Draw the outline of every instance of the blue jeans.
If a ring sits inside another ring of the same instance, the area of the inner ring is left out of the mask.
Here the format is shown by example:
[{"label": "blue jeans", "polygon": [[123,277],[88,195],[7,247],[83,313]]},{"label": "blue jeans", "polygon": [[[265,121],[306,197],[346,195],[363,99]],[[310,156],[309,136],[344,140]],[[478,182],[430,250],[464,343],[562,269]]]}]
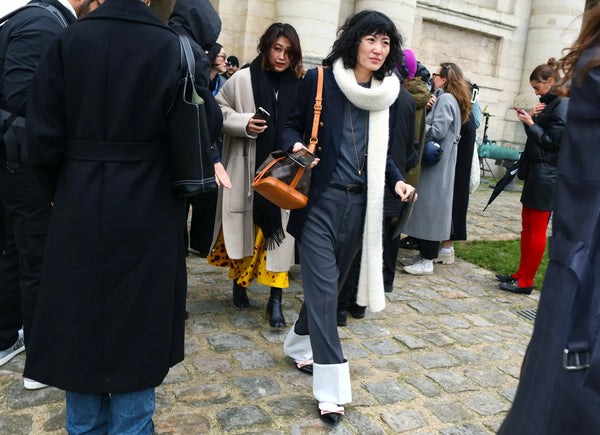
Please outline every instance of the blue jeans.
[{"label": "blue jeans", "polygon": [[85,394],[66,391],[66,408],[67,412],[66,429],[69,435],[89,435],[146,434],[150,435],[154,432],[152,418],[155,407],[155,389],[152,388],[129,393],[117,394]]}]

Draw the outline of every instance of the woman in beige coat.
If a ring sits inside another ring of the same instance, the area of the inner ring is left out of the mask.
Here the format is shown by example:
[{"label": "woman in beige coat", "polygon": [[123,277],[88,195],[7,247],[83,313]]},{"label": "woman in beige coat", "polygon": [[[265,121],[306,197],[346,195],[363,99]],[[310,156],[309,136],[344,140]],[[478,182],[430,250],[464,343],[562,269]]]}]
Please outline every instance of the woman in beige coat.
[{"label": "woman in beige coat", "polygon": [[[282,288],[288,287],[288,271],[294,260],[294,238],[285,231],[290,211],[280,209],[259,195],[255,195],[251,185],[256,169],[273,150],[281,149],[280,136],[281,128],[292,108],[303,73],[300,43],[295,29],[290,24],[276,23],[271,25],[261,37],[258,47],[259,54],[248,68],[239,71],[229,79],[216,97],[223,113],[223,130],[224,134],[223,163],[231,179],[231,190],[220,189],[216,217],[213,247],[208,259],[211,264],[230,268],[229,278],[233,280],[233,304],[239,308],[250,307],[245,288],[255,279],[260,283],[271,287],[266,316],[272,327],[284,327],[286,323],[281,308]],[[255,115],[260,106],[268,115],[261,118]]]}]

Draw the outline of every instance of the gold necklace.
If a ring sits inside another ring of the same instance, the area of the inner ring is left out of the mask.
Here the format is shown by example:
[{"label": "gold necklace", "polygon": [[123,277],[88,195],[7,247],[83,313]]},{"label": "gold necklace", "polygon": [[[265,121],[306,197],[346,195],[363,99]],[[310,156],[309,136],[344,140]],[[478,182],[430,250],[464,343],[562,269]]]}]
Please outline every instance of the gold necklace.
[{"label": "gold necklace", "polygon": [[368,111],[365,111],[365,142],[363,158],[362,165],[359,166],[360,162],[359,161],[354,132],[352,116],[351,109],[351,104],[352,103],[348,102],[348,106],[351,129],[354,147],[357,165],[357,171],[359,176],[362,176],[362,171],[363,171],[367,155],[367,129]]}]

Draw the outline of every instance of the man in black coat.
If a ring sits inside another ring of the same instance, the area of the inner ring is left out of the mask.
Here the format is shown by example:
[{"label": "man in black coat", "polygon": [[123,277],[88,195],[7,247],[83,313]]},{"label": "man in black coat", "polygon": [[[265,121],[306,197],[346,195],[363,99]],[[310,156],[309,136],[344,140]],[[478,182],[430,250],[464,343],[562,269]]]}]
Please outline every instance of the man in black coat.
[{"label": "man in black coat", "polygon": [[[20,162],[13,156],[9,159],[3,143],[0,147],[0,199],[6,212],[5,249],[0,258],[0,366],[25,349],[28,341],[39,285],[44,247],[51,206],[50,199],[42,193],[32,175],[30,168],[23,164],[25,154],[21,148]],[[0,33],[0,119],[7,127],[6,144],[12,144],[12,151],[18,151],[24,144],[24,120],[32,78],[43,54],[55,35],[82,15],[97,7],[96,0],[71,0],[61,2],[57,0],[44,0],[44,3],[54,8],[28,7],[17,13],[4,24]],[[31,389],[39,388],[45,385],[25,379],[25,387]],[[22,326],[24,330],[24,337],[18,332]],[[14,140],[8,139],[8,134],[14,134]]]}]

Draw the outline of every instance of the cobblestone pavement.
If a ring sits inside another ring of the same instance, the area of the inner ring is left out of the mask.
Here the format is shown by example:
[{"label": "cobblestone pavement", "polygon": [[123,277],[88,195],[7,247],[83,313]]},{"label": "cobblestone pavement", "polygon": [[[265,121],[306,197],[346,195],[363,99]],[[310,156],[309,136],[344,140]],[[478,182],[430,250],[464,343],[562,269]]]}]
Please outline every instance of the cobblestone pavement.
[{"label": "cobblestone pavement", "polygon": [[[189,287],[185,361],[173,368],[157,392],[155,430],[157,434],[243,433],[248,434],[383,434],[390,433],[454,435],[495,433],[510,406],[517,385],[520,367],[533,325],[516,311],[536,308],[539,295],[537,290],[530,296],[506,294],[500,291],[492,273],[458,259],[454,265],[436,265],[434,275],[419,277],[398,272],[384,312],[370,313],[361,321],[349,317],[348,326],[339,329],[346,358],[350,361],[353,399],[341,424],[332,429],[320,422],[311,389],[313,378],[298,371],[281,349],[286,330],[272,329],[264,318],[268,289],[256,284],[250,287],[251,308],[244,310],[235,309],[231,302],[231,284],[224,270],[208,266],[205,259],[191,256],[188,261]],[[0,434],[63,434],[65,417],[64,393],[54,388],[31,391],[24,390],[21,375],[26,355],[21,354],[0,369]],[[482,210],[491,190],[483,185],[472,197],[468,222],[470,239],[518,239],[520,231],[520,211],[519,192],[504,192],[484,214]],[[291,271],[291,286],[284,293],[284,312],[290,326],[295,319],[302,300],[299,268]],[[414,251],[403,251],[401,255],[414,255]]]}]

